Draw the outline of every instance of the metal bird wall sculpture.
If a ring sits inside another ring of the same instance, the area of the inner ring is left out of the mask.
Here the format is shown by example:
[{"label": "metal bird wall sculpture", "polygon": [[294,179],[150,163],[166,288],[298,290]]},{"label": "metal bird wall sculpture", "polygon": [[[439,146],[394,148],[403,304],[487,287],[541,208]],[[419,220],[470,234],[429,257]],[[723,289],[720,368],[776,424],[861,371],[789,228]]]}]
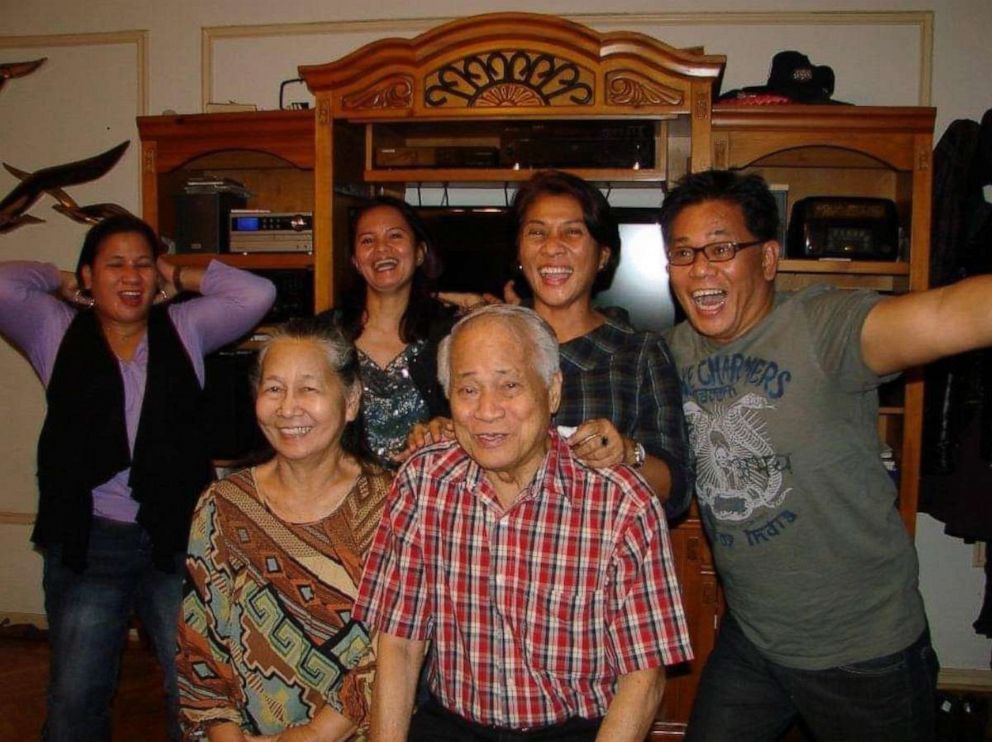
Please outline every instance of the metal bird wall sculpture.
[{"label": "metal bird wall sculpture", "polygon": [[0,91],[9,79],[23,77],[33,72],[47,60],[47,56],[36,60],[21,62],[4,63],[0,64]]},{"label": "metal bird wall sculpture", "polygon": [[[79,223],[93,225],[110,216],[134,216],[129,210],[117,204],[111,203],[100,203],[83,206],[79,206],[73,198],[61,188],[48,188],[45,192],[57,201],[52,207],[56,211]],[[7,163],[3,163],[4,168],[14,176],[23,181],[32,174],[14,167]]]},{"label": "metal bird wall sculpture", "polygon": [[93,180],[103,176],[115,166],[129,145],[129,139],[94,157],[41,169],[29,174],[9,193],[0,202],[0,234],[5,233],[24,225],[42,221],[25,213],[44,193]]}]

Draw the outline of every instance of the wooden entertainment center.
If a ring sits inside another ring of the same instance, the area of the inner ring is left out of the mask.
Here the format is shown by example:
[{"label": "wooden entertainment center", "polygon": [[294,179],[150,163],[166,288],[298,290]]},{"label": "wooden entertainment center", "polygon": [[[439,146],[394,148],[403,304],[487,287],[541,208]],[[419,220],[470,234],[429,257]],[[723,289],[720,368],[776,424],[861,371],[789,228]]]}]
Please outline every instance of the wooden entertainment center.
[{"label": "wooden entertainment center", "polygon": [[[808,195],[876,196],[896,202],[905,251],[896,262],[782,260],[778,281],[784,289],[819,281],[891,292],[926,289],[929,254],[933,109],[794,105],[750,106],[712,104],[726,58],[672,47],[638,33],[601,33],[554,16],[510,13],[470,17],[447,23],[412,39],[383,39],[326,65],[300,67],[300,72],[316,98],[315,110],[148,117],[137,119],[142,142],[143,214],[166,236],[175,225],[173,199],[188,176],[207,173],[239,180],[254,194],[248,206],[314,213],[314,253],[223,254],[220,259],[251,269],[305,269],[312,272],[316,311],[331,306],[347,268],[347,211],[361,196],[384,190],[402,195],[407,184],[500,186],[527,179],[544,154],[540,145],[520,147],[520,136],[508,142],[508,127],[537,140],[543,132],[571,132],[578,138],[599,137],[615,154],[573,161],[566,169],[612,189],[666,187],[685,173],[716,167],[761,172],[770,183],[787,185],[790,203]],[[696,660],[671,675],[651,739],[682,736],[700,671],[713,644],[721,610],[720,588],[699,521],[694,512],[672,529],[677,562]],[[879,432],[895,451],[900,477],[899,507],[910,532],[914,527],[919,476],[923,394],[921,375],[907,374],[897,399],[881,409]],[[200,265],[216,255],[192,255],[180,258]],[[652,147],[630,144],[650,136]]]}]

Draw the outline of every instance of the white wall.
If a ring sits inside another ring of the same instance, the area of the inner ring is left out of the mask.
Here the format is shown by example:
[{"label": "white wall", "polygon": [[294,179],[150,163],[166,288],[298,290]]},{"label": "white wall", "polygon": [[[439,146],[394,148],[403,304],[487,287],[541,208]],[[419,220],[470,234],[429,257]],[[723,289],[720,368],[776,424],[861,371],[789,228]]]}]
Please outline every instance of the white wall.
[{"label": "white wall", "polygon": [[[367,0],[359,6],[332,0],[213,0],[93,0],[84,3],[67,0],[0,1],[0,62],[29,57],[14,37],[56,34],[83,34],[147,30],[147,112],[199,112],[201,99],[201,29],[229,25],[320,22],[373,19],[441,18],[502,10],[525,10],[569,15],[603,13],[601,0],[539,0],[527,4],[497,0],[461,0],[457,3],[427,0],[412,7],[406,0]],[[986,0],[918,0],[908,7],[894,0],[775,1],[720,0],[614,0],[609,12],[635,14],[812,11],[932,11],[934,15],[932,103],[937,109],[937,135],[955,118],[977,118],[992,105],[992,45],[987,40],[992,23],[992,4]],[[91,155],[120,140],[115,117],[105,110],[125,99],[131,110],[142,105],[140,92],[123,92],[142,62],[129,57],[112,67],[126,70],[124,78],[108,77],[106,61],[72,88],[92,91],[86,104],[61,95],[39,100],[42,79],[13,81],[0,94],[0,160],[19,162],[26,169],[62,162],[62,152]],[[937,646],[946,667],[988,668],[992,643],[973,634],[969,625],[978,612],[983,582],[981,571],[971,566],[971,548],[944,536],[938,523],[921,515],[918,534],[922,586]],[[31,512],[35,501],[33,451],[45,402],[39,384],[19,354],[0,342],[0,406],[5,423],[0,432],[0,482],[0,512]],[[41,614],[40,560],[28,546],[26,526],[0,524],[0,614]],[[51,220],[49,225],[0,236],[0,259],[34,254],[70,267],[82,231],[69,223]],[[137,208],[137,159],[134,153],[99,188],[101,198]],[[858,32],[838,37],[834,48],[818,49],[812,61],[842,69],[849,58],[871,59],[871,39]],[[761,84],[769,55],[763,52],[759,58],[730,57],[726,78]],[[898,75],[878,59],[866,68],[867,91],[859,85],[855,103],[888,102],[889,86],[878,82],[877,68]],[[795,48],[794,38],[785,26],[777,49]],[[296,59],[286,59],[283,79],[294,76]],[[0,173],[0,195],[13,186],[13,180]],[[705,41],[709,53],[726,53],[717,41]],[[845,81],[839,77],[837,97],[843,99]],[[24,143],[27,132],[35,133],[28,148]],[[87,53],[103,55],[84,43]],[[136,129],[128,132],[137,147]]]}]

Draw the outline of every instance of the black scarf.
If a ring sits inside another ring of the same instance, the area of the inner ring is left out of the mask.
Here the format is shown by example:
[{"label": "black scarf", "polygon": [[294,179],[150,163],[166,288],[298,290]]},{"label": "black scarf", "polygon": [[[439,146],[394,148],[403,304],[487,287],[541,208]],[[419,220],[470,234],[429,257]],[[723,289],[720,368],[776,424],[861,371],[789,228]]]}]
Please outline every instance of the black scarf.
[{"label": "black scarf", "polygon": [[212,477],[201,420],[202,392],[192,364],[164,307],[155,307],[149,316],[147,377],[132,460],[128,446],[124,410],[124,388],[117,359],[107,343],[94,312],[82,311],[73,319],[61,343],[47,390],[48,411],[38,446],[39,512],[32,538],[38,545],[62,544],[64,564],[78,570],[85,568],[93,505],[92,490],[129,466],[132,497],[139,502],[137,521],[151,537],[155,564],[170,571],[174,554],[185,551],[192,511],[199,493]]}]

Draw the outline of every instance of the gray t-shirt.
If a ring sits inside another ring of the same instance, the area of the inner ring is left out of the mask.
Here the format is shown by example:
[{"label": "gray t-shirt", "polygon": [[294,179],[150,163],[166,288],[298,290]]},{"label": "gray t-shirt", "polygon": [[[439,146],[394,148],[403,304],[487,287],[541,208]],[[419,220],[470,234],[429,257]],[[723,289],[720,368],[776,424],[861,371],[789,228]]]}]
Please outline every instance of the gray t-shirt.
[{"label": "gray t-shirt", "polygon": [[881,448],[877,428],[879,378],[864,364],[859,337],[867,314],[880,297],[870,292],[834,290],[824,285],[778,297],[774,310],[746,335],[726,345],[716,345],[683,322],[671,331],[669,341],[680,372],[684,409],[696,462],[696,492],[730,610],[753,643],[773,662],[802,669],[822,669],[882,656],[903,649],[919,636],[925,625],[916,554],[896,508],[896,488],[880,459]]}]

